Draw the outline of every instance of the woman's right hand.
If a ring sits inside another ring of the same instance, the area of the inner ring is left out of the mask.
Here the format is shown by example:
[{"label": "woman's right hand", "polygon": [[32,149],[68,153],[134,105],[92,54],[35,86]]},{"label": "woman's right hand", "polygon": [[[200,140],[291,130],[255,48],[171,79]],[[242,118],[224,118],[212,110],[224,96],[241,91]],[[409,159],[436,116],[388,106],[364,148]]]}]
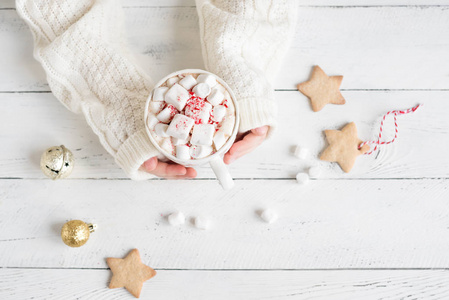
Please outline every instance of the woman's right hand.
[{"label": "woman's right hand", "polygon": [[171,179],[191,179],[196,177],[197,173],[195,169],[181,165],[173,163],[167,163],[159,161],[157,157],[153,157],[144,162],[143,167],[147,172],[162,178]]}]

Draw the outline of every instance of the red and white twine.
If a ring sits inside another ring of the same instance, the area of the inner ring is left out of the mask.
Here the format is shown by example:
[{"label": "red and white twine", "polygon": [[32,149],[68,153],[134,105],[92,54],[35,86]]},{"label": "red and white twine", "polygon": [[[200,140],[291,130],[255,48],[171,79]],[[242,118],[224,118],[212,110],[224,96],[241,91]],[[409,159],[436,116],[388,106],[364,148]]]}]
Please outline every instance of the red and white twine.
[{"label": "red and white twine", "polygon": [[[393,143],[396,139],[398,135],[398,131],[397,116],[412,113],[416,111],[419,107],[423,105],[424,104],[419,104],[415,106],[415,107],[404,110],[395,110],[387,112],[383,117],[381,123],[378,137],[377,141],[367,141],[363,142],[359,145],[359,149],[361,149],[364,145],[368,145],[375,144],[375,146],[373,150],[366,153],[365,154],[365,155],[369,155],[376,151],[377,150],[379,145],[385,145]],[[395,135],[393,139],[389,141],[379,141],[382,137],[384,121],[389,114],[393,114],[394,118],[395,131]]]}]

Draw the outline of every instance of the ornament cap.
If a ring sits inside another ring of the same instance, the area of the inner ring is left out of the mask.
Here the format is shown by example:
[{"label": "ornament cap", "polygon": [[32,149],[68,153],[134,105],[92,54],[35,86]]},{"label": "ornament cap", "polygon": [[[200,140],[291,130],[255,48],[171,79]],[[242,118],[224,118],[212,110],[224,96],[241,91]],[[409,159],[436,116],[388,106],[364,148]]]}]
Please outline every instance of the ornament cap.
[{"label": "ornament cap", "polygon": [[98,227],[97,224],[93,224],[89,223],[88,225],[87,223],[89,230],[90,233],[95,232]]}]

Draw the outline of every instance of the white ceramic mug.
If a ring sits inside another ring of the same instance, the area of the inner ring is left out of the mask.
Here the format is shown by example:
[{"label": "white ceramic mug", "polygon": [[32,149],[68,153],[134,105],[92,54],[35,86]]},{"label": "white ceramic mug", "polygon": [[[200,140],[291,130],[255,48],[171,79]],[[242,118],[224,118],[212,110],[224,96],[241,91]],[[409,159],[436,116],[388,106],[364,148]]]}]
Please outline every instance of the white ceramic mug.
[{"label": "white ceramic mug", "polygon": [[221,78],[216,75],[206,71],[198,69],[188,69],[175,72],[168,75],[159,81],[154,88],[161,86],[168,79],[172,77],[187,73],[200,74],[211,74],[216,77],[217,81],[227,90],[231,98],[229,100],[233,102],[235,110],[235,124],[231,135],[223,146],[215,153],[204,158],[199,159],[183,160],[178,159],[177,157],[163,150],[153,137],[150,130],[147,125],[147,120],[149,112],[149,104],[151,100],[151,94],[146,103],[144,117],[145,123],[145,127],[150,140],[159,152],[169,159],[176,163],[189,167],[193,167],[209,163],[217,178],[220,183],[225,190],[231,189],[234,184],[233,180],[226,166],[223,161],[223,156],[230,148],[234,142],[239,129],[239,110],[237,101],[233,92],[227,84]]}]

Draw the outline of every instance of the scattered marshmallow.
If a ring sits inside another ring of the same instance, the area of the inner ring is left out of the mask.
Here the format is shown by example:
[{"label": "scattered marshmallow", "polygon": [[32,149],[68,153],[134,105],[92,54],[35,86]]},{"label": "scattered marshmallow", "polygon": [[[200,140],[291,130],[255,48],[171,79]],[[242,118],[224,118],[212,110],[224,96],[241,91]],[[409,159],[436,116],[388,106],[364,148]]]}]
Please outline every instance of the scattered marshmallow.
[{"label": "scattered marshmallow", "polygon": [[175,226],[181,225],[185,223],[185,217],[183,213],[181,212],[174,212],[168,216],[168,221],[170,225]]},{"label": "scattered marshmallow", "polygon": [[224,98],[224,94],[222,92],[217,89],[213,89],[210,94],[207,98],[208,101],[214,106],[219,105],[223,102]]},{"label": "scattered marshmallow", "polygon": [[262,211],[260,215],[261,219],[268,223],[273,223],[278,219],[278,215],[273,210],[269,209],[264,209],[266,210]]},{"label": "scattered marshmallow", "polygon": [[177,145],[176,148],[176,157],[181,160],[190,160],[191,156],[190,155],[190,147],[186,145]]},{"label": "scattered marshmallow", "polygon": [[169,87],[171,87],[175,84],[179,82],[179,77],[171,77],[173,78],[169,78],[166,83],[167,83],[168,88]]},{"label": "scattered marshmallow", "polygon": [[309,151],[307,148],[301,147],[300,146],[296,146],[294,151],[294,155],[298,158],[303,160],[307,158]]},{"label": "scattered marshmallow", "polygon": [[179,114],[176,114],[168,127],[167,131],[167,135],[183,140],[187,139],[192,128],[194,124],[195,123],[193,119],[187,116]]},{"label": "scattered marshmallow", "polygon": [[207,230],[210,226],[210,220],[207,218],[201,216],[197,216],[196,218],[195,216],[194,223],[195,227],[202,230]]},{"label": "scattered marshmallow", "polygon": [[177,112],[176,108],[172,105],[167,105],[157,116],[158,120],[163,123],[169,123]]},{"label": "scattered marshmallow", "polygon": [[155,125],[154,130],[156,134],[157,135],[164,138],[170,136],[167,133],[167,129],[169,126],[167,124],[159,123]]},{"label": "scattered marshmallow", "polygon": [[172,155],[176,154],[174,152],[174,150],[175,150],[170,138],[163,138],[162,143],[160,145],[162,149]]},{"label": "scattered marshmallow", "polygon": [[190,148],[190,156],[196,159],[198,159],[206,157],[212,153],[213,149],[211,146],[197,145],[192,145]]},{"label": "scattered marshmallow", "polygon": [[189,90],[197,84],[197,82],[195,78],[191,75],[188,75],[183,78],[183,79],[179,81],[179,84],[187,90]]},{"label": "scattered marshmallow", "polygon": [[209,124],[198,124],[193,127],[193,131],[191,139],[191,144],[198,145],[202,145],[211,146],[213,141],[213,137],[215,132],[215,128],[213,125]]},{"label": "scattered marshmallow", "polygon": [[177,110],[182,111],[187,101],[190,97],[189,93],[185,88],[180,85],[176,83],[166,92],[165,97],[165,102],[174,106]]},{"label": "scattered marshmallow", "polygon": [[301,173],[301,172],[296,175],[296,179],[299,184],[304,185],[308,183],[309,181],[309,175],[306,173]]},{"label": "scattered marshmallow", "polygon": [[197,82],[200,83],[204,83],[208,84],[212,89],[217,83],[215,76],[214,76],[210,74],[200,74],[197,78]]},{"label": "scattered marshmallow", "polygon": [[226,114],[226,107],[222,105],[218,105],[213,108],[212,117],[213,115],[213,120],[217,122],[221,122]]},{"label": "scattered marshmallow", "polygon": [[320,167],[318,166],[314,166],[312,167],[308,170],[308,172],[309,176],[313,178],[317,178],[321,175],[321,171],[322,171]]},{"label": "scattered marshmallow", "polygon": [[151,101],[149,104],[149,111],[155,114],[157,114],[164,108],[165,104],[165,102],[161,101]]},{"label": "scattered marshmallow", "polygon": [[184,139],[180,139],[173,137],[172,138],[172,142],[174,146],[182,145],[186,145],[189,142],[190,136],[187,139],[183,140]]},{"label": "scattered marshmallow", "polygon": [[215,135],[214,136],[213,141],[215,148],[217,151],[223,147],[227,140],[227,138],[223,132],[217,131]]},{"label": "scattered marshmallow", "polygon": [[153,114],[149,114],[147,120],[147,125],[149,129],[153,130],[155,126],[155,125],[159,123],[159,121],[155,115]]},{"label": "scattered marshmallow", "polygon": [[210,94],[211,90],[210,86],[208,84],[204,83],[199,83],[194,87],[192,91],[194,92],[196,96],[201,98],[205,98]]}]

